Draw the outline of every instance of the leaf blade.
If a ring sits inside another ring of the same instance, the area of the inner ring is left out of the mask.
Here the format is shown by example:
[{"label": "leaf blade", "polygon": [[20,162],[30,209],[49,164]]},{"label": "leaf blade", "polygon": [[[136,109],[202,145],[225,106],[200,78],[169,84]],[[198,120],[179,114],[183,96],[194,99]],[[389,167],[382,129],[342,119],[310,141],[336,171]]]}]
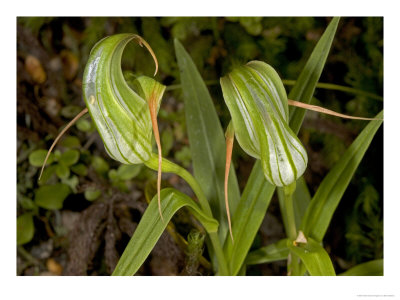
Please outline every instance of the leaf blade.
[{"label": "leaf blade", "polygon": [[332,263],[328,254],[322,246],[317,242],[310,238],[308,238],[307,244],[301,244],[298,246],[293,245],[291,241],[287,240],[287,247],[301,259],[310,275],[315,276],[336,276]]},{"label": "leaf blade", "polygon": [[35,228],[34,225],[33,218],[33,214],[31,213],[24,213],[24,214],[18,217],[17,220],[17,246],[22,245],[27,243],[31,241],[34,235]]},{"label": "leaf blade", "polygon": [[287,239],[282,239],[274,243],[269,245],[261,248],[254,251],[250,252],[246,258],[245,263],[248,265],[252,265],[259,264],[268,263],[281,260],[286,260],[289,254],[289,250],[287,246]]},{"label": "leaf blade", "polygon": [[160,194],[161,200],[161,207],[164,221],[161,220],[158,211],[157,195],[153,197],[130,241],[124,251],[112,275],[117,276],[130,276],[137,272],[150,253],[172,217],[179,209],[186,206],[204,226],[208,232],[216,232],[218,227],[218,222],[214,219],[210,218],[203,213],[195,202],[186,195],[179,192],[171,188],[167,188],[162,190]]},{"label": "leaf blade", "polygon": [[357,265],[342,273],[338,275],[341,276],[383,276],[383,273],[384,263],[383,259],[376,259],[378,260],[374,260],[370,261]]},{"label": "leaf blade", "polygon": [[296,185],[296,189],[293,194],[292,196],[293,200],[293,205],[294,209],[295,217],[296,228],[299,228],[301,223],[302,218],[306,211],[308,206],[311,201],[311,196],[306,182],[303,176],[297,180]]},{"label": "leaf blade", "polygon": [[[330,23],[318,42],[306,64],[289,94],[287,98],[306,103],[310,103],[312,97],[326,61],[337,27],[340,18],[335,17]],[[296,134],[299,132],[302,122],[303,122],[306,111],[295,107],[290,107],[290,126]]]},{"label": "leaf blade", "polygon": [[[224,202],[224,187],[225,149],[225,140],[223,131],[216,111],[208,90],[195,65],[190,56],[179,41],[176,38],[174,42],[176,55],[180,72],[181,82],[185,107],[185,113],[191,153],[193,162],[194,175],[202,187],[206,196],[209,201],[214,215],[220,224],[219,236],[222,243],[225,239],[228,229],[228,225]],[[230,208],[232,215],[235,211],[240,198],[240,193],[234,169],[231,165],[228,185]]]},{"label": "leaf blade", "polygon": [[[310,102],[315,89],[315,87],[321,74],[327,56],[335,34],[339,18],[334,18],[317,44],[298,79],[288,96],[291,99],[308,103]],[[299,109],[291,107],[290,110],[290,120],[289,124],[293,131],[297,134],[303,121],[305,112]],[[257,168],[258,161],[253,168],[251,176],[263,177],[263,173],[261,168]],[[267,209],[268,205],[265,208],[264,215],[258,214],[256,216],[252,216],[252,222],[257,223],[260,225]],[[253,190],[257,189],[256,185],[249,180],[245,189]],[[301,200],[307,203],[299,203],[303,208],[308,205],[308,198],[306,197]],[[264,200],[261,198],[257,201],[268,201],[266,196]],[[246,199],[242,196],[239,204]],[[250,245],[246,245],[247,251],[250,249]],[[240,261],[240,258],[232,258],[231,259]],[[225,249],[228,255],[231,250]],[[234,215],[232,223],[236,223]],[[308,190],[306,186],[303,186],[304,190]],[[271,195],[272,198],[273,191]]]},{"label": "leaf blade", "polygon": [[35,198],[34,200],[37,205],[43,208],[51,210],[57,210],[62,208],[63,203],[67,196],[71,193],[71,188],[67,185],[62,183],[58,183],[54,185],[44,185],[35,190]]},{"label": "leaf blade", "polygon": [[[356,139],[346,151],[324,179],[320,185],[316,193],[312,199],[302,220],[301,228],[305,235],[309,236],[318,241],[322,241],[336,208],[340,201],[351,179],[368,148],[373,138],[383,121],[370,121],[368,125],[361,132]],[[375,117],[379,119],[383,119],[383,110]]]},{"label": "leaf blade", "polygon": [[232,218],[232,229],[235,240],[234,244],[230,239],[226,240],[224,248],[232,275],[236,275],[240,270],[258,230],[263,220],[276,187],[269,183],[265,178],[260,161],[258,159],[254,166],[242,195],[236,211]]}]

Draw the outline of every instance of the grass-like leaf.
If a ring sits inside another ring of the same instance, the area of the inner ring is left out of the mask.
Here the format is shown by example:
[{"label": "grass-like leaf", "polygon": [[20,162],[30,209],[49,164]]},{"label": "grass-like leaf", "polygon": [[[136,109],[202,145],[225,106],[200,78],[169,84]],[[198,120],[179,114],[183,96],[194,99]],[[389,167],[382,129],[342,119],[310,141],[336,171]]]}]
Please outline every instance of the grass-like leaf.
[{"label": "grass-like leaf", "polygon": [[336,275],[331,261],[329,256],[323,247],[319,243],[309,237],[307,243],[303,244],[293,245],[291,241],[287,240],[287,247],[294,253],[299,257],[304,264],[309,274],[313,276],[334,276]]},{"label": "grass-like leaf", "polygon": [[[185,107],[186,124],[188,131],[189,140],[193,163],[194,175],[202,187],[206,196],[210,203],[213,214],[220,223],[219,236],[222,243],[224,241],[228,230],[228,225],[224,202],[225,139],[223,130],[213,103],[207,88],[196,67],[190,56],[178,40],[174,41],[176,55],[178,63]],[[231,167],[229,177],[229,182],[228,186],[230,209],[231,213],[234,213],[240,198],[240,193],[234,169],[235,168]]]},{"label": "grass-like leaf", "polygon": [[[303,218],[301,228],[305,235],[309,236],[318,241],[322,241],[334,213],[351,179],[376,133],[383,121],[370,121],[369,123],[358,136],[341,158],[330,171],[322,182],[308,207],[306,212]],[[383,110],[375,118],[383,119]]]},{"label": "grass-like leaf", "polygon": [[232,275],[237,275],[240,270],[257,232],[265,215],[275,189],[275,187],[266,180],[262,170],[261,162],[257,160],[246,185],[236,211],[232,219],[232,232],[236,242],[232,243],[231,239],[227,239],[225,244],[224,251],[226,255],[230,270]]},{"label": "grass-like leaf", "polygon": [[304,177],[300,177],[296,182],[296,189],[292,195],[293,201],[294,212],[295,218],[296,228],[299,228],[301,223],[302,218],[306,211],[308,206],[311,201],[311,196],[305,180]]},{"label": "grass-like leaf", "polygon": [[[306,103],[310,103],[327,58],[337,27],[340,18],[334,18],[328,26],[324,33],[321,37],[310,56],[297,80],[287,98]],[[294,193],[293,198],[293,202],[295,206],[300,207],[302,211],[295,210],[296,226],[299,226],[299,217],[303,215],[305,209],[310,201],[308,189],[306,185],[299,181],[299,191]],[[290,121],[289,123],[291,128],[297,135],[303,122],[306,110],[295,107],[289,107]],[[286,231],[287,229],[287,221],[286,211],[283,207],[283,195],[281,190],[278,190],[278,194],[280,202],[282,216]],[[302,197],[301,192],[305,193]]]},{"label": "grass-like leaf", "polygon": [[194,201],[186,195],[178,191],[171,188],[167,188],[162,190],[160,194],[161,198],[161,208],[164,221],[162,221],[158,212],[157,195],[152,199],[141,220],[119,261],[112,275],[123,276],[127,276],[134,275],[148,256],[165,229],[169,221],[178,210],[183,207],[187,207],[202,224],[208,232],[216,232],[218,228],[218,221],[205,215]]},{"label": "grass-like leaf", "polygon": [[376,259],[378,260],[373,260],[368,262],[357,265],[344,272],[338,275],[343,276],[383,276],[383,271],[384,263],[383,259]]},{"label": "grass-like leaf", "polygon": [[[337,27],[339,21],[339,17],[335,17],[328,26],[324,33],[321,37],[302,71],[295,84],[287,98],[306,103],[310,103],[312,97],[326,61]],[[295,107],[290,107],[290,126],[295,133],[298,133],[304,118],[306,111]]]},{"label": "grass-like leaf", "polygon": [[288,258],[289,250],[287,246],[287,239],[282,239],[277,242],[249,253],[246,259],[245,263],[248,265],[253,265],[257,264],[268,263],[281,260],[285,260]]}]

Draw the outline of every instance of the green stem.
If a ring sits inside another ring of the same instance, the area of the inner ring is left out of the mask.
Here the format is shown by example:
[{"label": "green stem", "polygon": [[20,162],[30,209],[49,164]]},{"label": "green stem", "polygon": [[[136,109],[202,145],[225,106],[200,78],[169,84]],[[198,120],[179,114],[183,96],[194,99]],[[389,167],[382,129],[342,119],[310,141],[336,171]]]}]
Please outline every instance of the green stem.
[{"label": "green stem", "polygon": [[[173,84],[175,85],[171,85],[167,86],[165,91],[169,91],[183,88],[181,84]],[[204,83],[208,86],[217,85],[219,84],[219,80],[209,80]]]},{"label": "green stem", "polygon": [[[346,86],[328,83],[317,83],[316,87],[322,89],[332,90],[339,91],[346,93],[358,95],[368,97],[376,100],[383,101],[383,97],[372,93],[357,89]],[[287,80],[283,79],[282,81],[284,85],[292,86],[297,82],[294,80]]]},{"label": "green stem", "polygon": [[[177,175],[184,179],[190,186],[197,197],[200,205],[202,209],[209,217],[213,217],[211,209],[208,201],[204,194],[203,190],[196,180],[187,170],[176,164],[164,158],[162,160],[162,171],[168,173],[172,173]],[[209,233],[209,236],[218,261],[219,270],[218,271],[218,275],[229,275],[227,264],[217,232],[213,233]],[[148,167],[156,171],[158,170],[158,157],[156,154],[152,154],[151,158],[144,164]]]},{"label": "green stem", "polygon": [[212,233],[209,233],[210,240],[212,244],[218,263],[218,271],[217,275],[223,276],[227,276],[230,275],[224,253],[223,252],[219,238],[217,231]]},{"label": "green stem", "polygon": [[[296,181],[288,186],[283,186],[284,200],[284,204],[286,216],[287,224],[287,231],[289,240],[294,241],[297,236],[297,231],[295,221],[295,217],[293,203],[293,198],[292,196],[296,188]],[[291,252],[288,259],[288,275],[299,275],[299,258],[295,254]]]},{"label": "green stem", "polygon": [[[213,217],[211,209],[208,201],[204,194],[203,190],[195,179],[187,170],[176,164],[162,157],[162,172],[171,173],[175,174],[179,176],[185,180],[190,186],[197,197],[200,205],[202,209],[208,216]],[[158,156],[153,153],[151,157],[145,164],[148,167],[153,170],[158,171]]]},{"label": "green stem", "polygon": [[295,221],[295,217],[293,205],[293,200],[292,196],[294,191],[295,191],[296,185],[296,181],[293,182],[293,183],[288,186],[283,187],[284,197],[285,211],[286,211],[288,231],[288,236],[290,240],[295,240],[297,236],[297,231]]},{"label": "green stem", "polygon": [[[376,94],[353,88],[346,86],[328,83],[317,83],[316,88],[331,90],[340,91],[346,93],[358,95],[381,101],[383,101],[383,97]],[[288,86],[292,86],[297,82],[294,80],[282,79],[283,84]],[[177,84],[173,85],[167,86],[166,91],[174,90],[179,89],[181,88],[181,84]],[[220,81],[216,80],[208,80],[210,81],[205,81],[205,82],[207,86],[214,85],[218,85]]]}]

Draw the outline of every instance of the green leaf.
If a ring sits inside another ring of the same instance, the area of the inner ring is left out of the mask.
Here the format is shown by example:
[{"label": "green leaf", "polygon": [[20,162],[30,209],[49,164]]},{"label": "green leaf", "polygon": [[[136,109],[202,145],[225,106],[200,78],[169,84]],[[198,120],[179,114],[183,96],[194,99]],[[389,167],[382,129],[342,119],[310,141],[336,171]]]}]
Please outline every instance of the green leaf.
[{"label": "green leaf", "polygon": [[70,149],[72,150],[68,150],[61,154],[59,161],[61,163],[65,165],[65,166],[69,166],[73,165],[78,162],[80,155],[79,151],[74,149]]},{"label": "green leaf", "polygon": [[60,145],[67,148],[81,148],[80,140],[77,137],[73,136],[66,136],[61,140]]},{"label": "green leaf", "polygon": [[112,275],[122,276],[121,275],[127,276],[134,275],[143,263],[152,250],[174,214],[182,207],[187,207],[201,223],[208,232],[216,232],[218,228],[218,222],[204,214],[193,200],[187,196],[171,188],[161,190],[161,207],[164,220],[162,221],[158,212],[157,195],[152,199],[131,239],[123,253]]},{"label": "green leaf", "polygon": [[[40,149],[32,152],[29,156],[29,161],[32,166],[38,167],[42,167],[43,164],[48,151],[44,149]],[[50,155],[46,164],[46,165],[50,165],[53,162],[54,156],[55,155],[51,154]]]},{"label": "green leaf", "polygon": [[92,130],[92,125],[90,121],[89,120],[81,119],[77,121],[76,126],[79,130],[84,132],[88,132]]},{"label": "green leaf", "polygon": [[283,239],[277,242],[261,248],[257,250],[250,252],[247,257],[245,263],[248,265],[252,265],[259,264],[268,263],[281,260],[286,260],[289,254],[289,250],[287,246],[287,239]]},{"label": "green leaf", "polygon": [[332,263],[328,254],[322,246],[317,242],[310,238],[309,237],[306,244],[300,243],[295,247],[290,240],[287,240],[287,247],[301,259],[310,275],[315,276],[335,276],[335,272]]},{"label": "green leaf", "polygon": [[86,165],[79,163],[81,164],[77,164],[70,167],[71,171],[81,176],[86,176],[88,173]]},{"label": "green leaf", "polygon": [[76,188],[79,183],[79,180],[77,176],[75,175],[70,176],[72,177],[64,178],[62,179],[62,183],[65,184],[70,187],[73,192],[73,193],[77,193],[77,188]]},{"label": "green leaf", "polygon": [[185,168],[189,168],[191,162],[192,154],[192,153],[189,147],[187,146],[183,146],[180,150],[175,152],[174,157],[175,158],[177,162],[181,163]]},{"label": "green leaf", "polygon": [[[221,242],[224,241],[228,230],[228,225],[224,201],[224,182],[225,152],[226,154],[224,133],[212,100],[205,84],[191,58],[179,41],[175,38],[174,42],[176,55],[180,72],[185,109],[186,123],[189,138],[190,148],[192,154],[194,174],[205,194],[209,202],[214,215],[220,224],[219,235]],[[228,191],[229,195],[230,210],[233,215],[240,199],[240,193],[234,169],[235,168],[231,167],[229,177]]]},{"label": "green leaf", "polygon": [[[334,18],[323,35],[312,53],[295,85],[289,94],[288,98],[307,103],[310,102],[324,65],[335,33],[339,18]],[[290,107],[290,126],[295,133],[298,133],[303,120],[304,114],[303,110]],[[263,219],[268,205],[263,213],[255,212],[249,213],[249,219],[258,225],[256,229],[257,231]],[[255,178],[263,178],[263,173],[258,161],[253,168],[251,176]],[[257,185],[255,180],[251,181],[249,180],[245,189],[256,191],[264,186],[260,184]],[[264,197],[260,194],[258,201],[263,202],[267,201],[269,202],[268,197]],[[250,250],[250,246],[246,245],[243,250],[247,249],[246,251]],[[233,218],[232,223],[235,226],[236,221]],[[241,202],[248,199],[241,198]],[[235,244],[240,244],[240,241],[236,241]],[[251,215],[256,213],[257,217]],[[267,182],[264,178],[263,181]],[[270,195],[272,196],[273,190]],[[252,238],[250,244],[251,246]]]},{"label": "green leaf", "polygon": [[108,178],[112,181],[113,181],[113,182],[118,180],[117,171],[114,169],[110,169],[112,170],[109,170],[108,174]]},{"label": "green leaf", "polygon": [[383,259],[376,259],[378,260],[373,260],[368,262],[357,265],[344,272],[338,275],[343,276],[383,276],[383,271],[384,263]]},{"label": "green leaf", "polygon": [[35,192],[35,203],[39,206],[46,209],[61,209],[63,205],[65,198],[69,195],[71,191],[68,185],[59,183],[54,185],[47,185],[39,187]]},{"label": "green leaf", "polygon": [[63,164],[61,163],[57,165],[56,169],[56,173],[59,178],[62,179],[68,178],[70,174],[70,169],[66,166]]},{"label": "green leaf", "polygon": [[61,109],[61,115],[66,118],[71,119],[75,117],[77,115],[82,111],[82,108],[78,106],[73,105],[69,105],[64,107]]},{"label": "green leaf", "polygon": [[[322,241],[334,213],[340,201],[356,170],[371,142],[373,138],[383,121],[369,121],[369,123],[362,131],[336,164],[325,177],[311,201],[303,218],[301,228],[305,235],[309,236],[318,241]],[[375,118],[383,119],[383,110]]]},{"label": "green leaf", "polygon": [[45,168],[40,179],[39,184],[39,185],[43,185],[47,183],[47,182],[55,173],[58,165],[56,164],[50,166],[46,168]]},{"label": "green leaf", "polygon": [[97,189],[93,188],[89,187],[91,188],[86,189],[84,193],[85,198],[89,201],[93,201],[97,199],[101,194],[101,191]]},{"label": "green leaf", "polygon": [[[288,98],[294,100],[306,103],[310,103],[315,90],[315,88],[319,79],[326,61],[337,27],[340,18],[335,17],[330,23],[318,42],[295,84],[288,96]],[[290,107],[290,126],[297,135],[299,131],[306,112],[306,110],[295,107]]]},{"label": "green leaf", "polygon": [[172,130],[169,128],[168,128],[162,132],[161,135],[162,153],[162,154],[164,157],[168,155],[173,146],[174,142],[174,138]]},{"label": "green leaf", "polygon": [[95,171],[100,174],[106,174],[109,169],[109,165],[102,157],[98,156],[93,156],[92,162],[91,164]]},{"label": "green leaf", "polygon": [[130,180],[137,176],[140,172],[142,168],[143,165],[124,165],[124,164],[118,167],[116,175],[121,180]]},{"label": "green leaf", "polygon": [[33,200],[25,196],[21,195],[18,192],[17,198],[18,202],[22,207],[23,209],[28,210],[34,210],[38,207],[34,204]]},{"label": "green leaf", "polygon": [[240,270],[251,246],[258,230],[263,220],[275,190],[275,186],[271,185],[265,178],[262,169],[260,161],[258,159],[254,166],[242,195],[236,211],[232,218],[232,228],[234,239],[234,244],[228,236],[224,246],[224,252],[229,263],[230,270],[232,275],[236,275]]},{"label": "green leaf", "polygon": [[309,191],[305,180],[303,176],[297,180],[296,185],[296,189],[292,195],[295,218],[296,228],[299,228],[301,223],[302,218],[306,211],[308,206],[311,201],[311,196]]},{"label": "green leaf", "polygon": [[35,231],[33,220],[33,215],[30,213],[25,213],[17,218],[17,245],[22,245],[27,243],[31,241],[34,235],[34,229]]}]

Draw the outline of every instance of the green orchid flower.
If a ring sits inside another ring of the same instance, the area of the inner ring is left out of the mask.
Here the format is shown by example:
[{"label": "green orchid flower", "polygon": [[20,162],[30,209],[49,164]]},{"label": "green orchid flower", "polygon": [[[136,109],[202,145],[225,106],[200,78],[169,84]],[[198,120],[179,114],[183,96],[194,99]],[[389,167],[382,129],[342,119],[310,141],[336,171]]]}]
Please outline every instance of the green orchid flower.
[{"label": "green orchid flower", "polygon": [[288,99],[282,82],[276,71],[268,64],[258,61],[251,61],[245,65],[237,68],[220,80],[224,99],[232,117],[233,126],[238,143],[247,154],[261,160],[264,174],[269,182],[280,187],[289,185],[302,175],[306,168],[308,160],[305,148],[289,126]]}]

